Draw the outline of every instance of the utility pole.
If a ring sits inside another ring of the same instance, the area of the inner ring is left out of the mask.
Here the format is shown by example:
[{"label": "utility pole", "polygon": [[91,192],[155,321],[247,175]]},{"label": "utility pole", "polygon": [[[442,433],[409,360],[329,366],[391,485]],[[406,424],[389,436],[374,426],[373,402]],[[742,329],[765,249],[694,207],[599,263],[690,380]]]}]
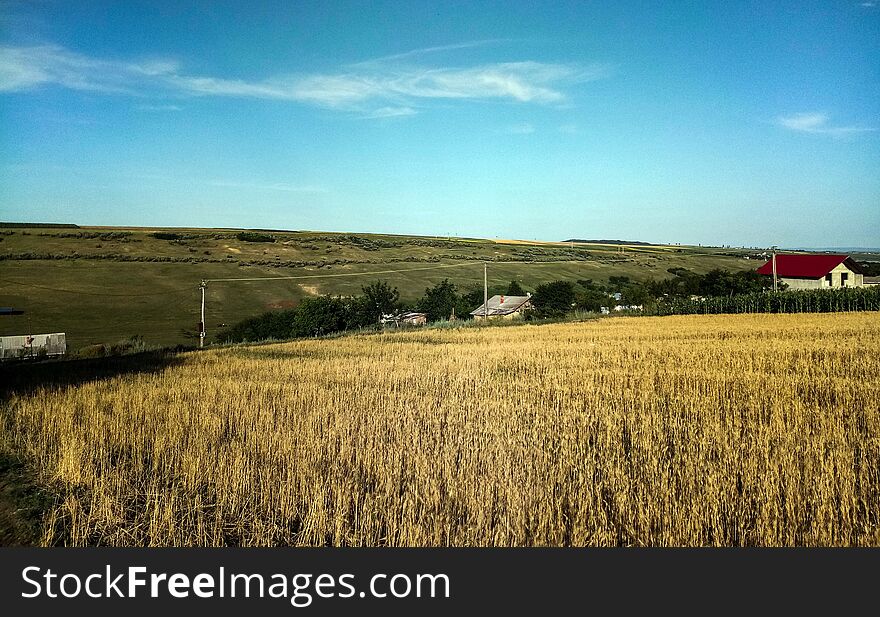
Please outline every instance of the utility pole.
[{"label": "utility pole", "polygon": [[201,319],[199,323],[199,347],[204,348],[205,330],[205,301],[206,281],[202,280],[200,284],[201,296]]},{"label": "utility pole", "polygon": [[488,264],[484,263],[484,319],[488,318],[488,296],[487,275],[487,265]]},{"label": "utility pole", "polygon": [[774,292],[778,291],[777,274],[776,252],[777,246],[775,245],[771,247],[772,253],[772,261],[773,283],[773,288]]}]

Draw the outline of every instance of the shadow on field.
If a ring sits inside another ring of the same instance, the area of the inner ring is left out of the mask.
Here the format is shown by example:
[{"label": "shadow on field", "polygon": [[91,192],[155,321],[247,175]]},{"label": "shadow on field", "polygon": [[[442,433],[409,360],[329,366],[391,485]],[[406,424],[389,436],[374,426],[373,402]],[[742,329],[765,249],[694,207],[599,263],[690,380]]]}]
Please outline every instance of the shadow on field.
[{"label": "shadow on field", "polygon": [[56,498],[50,490],[38,484],[31,469],[17,457],[0,452],[0,546],[30,546],[39,545],[41,538],[41,524],[44,515],[52,506]]},{"label": "shadow on field", "polygon": [[[183,360],[180,354],[186,348],[176,348],[141,352],[135,354],[84,359],[37,361],[21,361],[0,364],[0,422],[5,422],[8,409],[3,403],[12,395],[27,395],[43,388],[58,390],[129,374],[157,373],[165,368],[181,364]],[[31,462],[19,454],[9,451],[0,451],[0,546],[31,546],[40,544],[43,517],[58,498],[51,486],[41,484]]]},{"label": "shadow on field", "polygon": [[0,402],[14,394],[27,394],[42,388],[63,389],[84,383],[103,380],[127,374],[156,373],[168,367],[183,363],[180,354],[185,348],[147,351],[128,355],[84,359],[54,360],[36,362],[24,361],[0,364]]}]

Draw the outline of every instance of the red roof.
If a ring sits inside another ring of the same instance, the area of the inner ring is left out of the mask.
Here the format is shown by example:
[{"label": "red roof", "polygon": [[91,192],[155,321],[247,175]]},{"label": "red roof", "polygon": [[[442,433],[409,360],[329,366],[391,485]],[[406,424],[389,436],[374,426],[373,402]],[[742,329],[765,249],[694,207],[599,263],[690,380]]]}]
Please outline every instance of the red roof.
[{"label": "red roof", "polygon": [[[776,259],[776,265],[777,275],[781,277],[817,279],[823,277],[840,264],[846,262],[846,266],[855,272],[862,272],[857,264],[846,255],[836,255],[822,254],[818,255],[804,254],[777,254]],[[768,275],[773,275],[772,259],[756,270],[759,274]]]}]

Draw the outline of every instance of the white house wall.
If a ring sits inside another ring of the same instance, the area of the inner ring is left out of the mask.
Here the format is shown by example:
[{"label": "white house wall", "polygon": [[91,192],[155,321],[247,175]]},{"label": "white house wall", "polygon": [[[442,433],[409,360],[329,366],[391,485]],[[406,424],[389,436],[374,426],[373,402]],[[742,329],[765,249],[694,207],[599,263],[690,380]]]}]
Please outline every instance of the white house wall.
[{"label": "white house wall", "polygon": [[[830,285],[826,280],[824,276],[817,279],[811,279],[779,277],[780,281],[788,285],[788,290],[825,289],[834,289],[842,287],[860,287],[864,285],[863,275],[855,273],[843,264],[840,264],[831,271],[832,279]],[[848,275],[847,279],[843,285],[841,283],[841,276],[844,272]]]},{"label": "white house wall", "polygon": [[[863,286],[863,275],[855,273],[843,264],[840,264],[831,271],[832,281],[830,287],[834,288],[838,288],[843,286],[848,287],[858,287]],[[841,276],[844,272],[848,275],[847,280],[844,284],[841,284]],[[827,282],[823,279],[823,286],[828,287]]]}]

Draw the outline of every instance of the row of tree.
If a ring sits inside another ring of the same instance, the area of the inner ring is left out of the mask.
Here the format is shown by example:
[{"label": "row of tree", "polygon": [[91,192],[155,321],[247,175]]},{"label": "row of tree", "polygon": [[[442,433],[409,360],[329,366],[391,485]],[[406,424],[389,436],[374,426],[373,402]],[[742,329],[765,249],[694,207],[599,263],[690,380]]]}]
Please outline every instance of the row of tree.
[{"label": "row of tree", "polygon": [[[646,314],[725,313],[750,312],[821,312],[843,310],[880,310],[880,289],[819,290],[814,292],[769,293],[773,280],[752,272],[730,272],[715,269],[702,275],[678,267],[668,271],[675,276],[664,280],[642,282],[630,280],[627,276],[611,276],[606,284],[589,280],[549,282],[536,286],[531,300],[534,310],[526,314],[526,319],[547,319],[560,318],[573,311],[596,312],[616,304],[641,306]],[[295,309],[268,313],[240,322],[228,330],[221,338],[233,342],[320,336],[343,331],[378,327],[382,315],[408,310],[426,313],[429,323],[453,318],[471,319],[470,312],[483,305],[483,289],[479,287],[462,288],[445,279],[424,292],[416,302],[406,305],[401,303],[398,290],[382,280],[363,287],[361,295],[349,297],[322,296],[303,300]],[[527,292],[516,280],[505,287],[489,289],[489,295],[523,296]]]},{"label": "row of tree", "polygon": [[[295,308],[283,311],[270,312],[238,323],[225,332],[221,339],[231,342],[251,341],[319,336],[343,331],[377,327],[382,315],[408,310],[413,310],[425,313],[429,322],[452,319],[471,319],[470,312],[482,306],[484,290],[480,287],[461,288],[451,281],[445,279],[431,287],[426,288],[423,295],[412,304],[401,304],[398,290],[384,281],[376,281],[362,288],[361,295],[346,297],[325,296],[305,299]],[[527,314],[528,319],[558,318],[574,310],[599,312],[600,307],[615,303],[610,297],[612,290],[623,289],[628,303],[639,303],[645,300],[647,292],[641,284],[629,281],[627,277],[612,277],[607,286],[595,284],[591,281],[555,281],[538,285],[532,297],[533,311]],[[528,294],[519,282],[511,281],[507,286],[488,289],[489,295],[523,296]]]},{"label": "row of tree", "polygon": [[693,296],[714,297],[730,296],[760,292],[772,289],[772,278],[759,274],[754,270],[734,272],[718,269],[714,269],[703,275],[692,272],[684,268],[671,268],[666,271],[674,275],[674,277],[655,281],[650,281],[644,284],[648,295],[658,298],[681,298]]},{"label": "row of tree", "polygon": [[351,297],[322,296],[304,299],[297,307],[288,310],[268,312],[235,324],[222,335],[222,339],[229,342],[254,341],[318,336],[365,327],[378,323],[380,316],[395,309],[399,300],[399,294],[396,288],[391,288],[385,281],[378,281],[362,288],[363,295]]},{"label": "row of tree", "polygon": [[606,284],[589,279],[575,281],[557,281],[537,286],[532,302],[536,309],[532,318],[548,318],[559,317],[573,310],[593,312],[598,312],[604,307],[611,307],[618,304],[625,306],[640,306],[647,312],[655,311],[659,303],[675,299],[688,299],[694,296],[707,297],[731,297],[742,294],[763,292],[772,286],[772,281],[754,272],[739,272],[733,273],[717,269],[701,275],[682,268],[673,268],[668,271],[675,276],[668,279],[644,282],[634,281],[626,276],[611,276]]},{"label": "row of tree", "polygon": [[[221,337],[224,341],[234,342],[319,336],[343,331],[377,327],[383,315],[408,310],[413,310],[426,313],[428,321],[438,321],[452,318],[469,319],[471,311],[483,304],[483,288],[470,288],[460,291],[457,285],[445,279],[432,287],[426,288],[423,296],[414,303],[407,305],[401,304],[398,290],[384,281],[376,281],[362,288],[361,295],[347,297],[325,296],[304,299],[296,308],[268,313],[242,321],[229,329]],[[491,294],[522,295],[526,293],[518,283],[514,281],[504,289],[492,289]]]}]

